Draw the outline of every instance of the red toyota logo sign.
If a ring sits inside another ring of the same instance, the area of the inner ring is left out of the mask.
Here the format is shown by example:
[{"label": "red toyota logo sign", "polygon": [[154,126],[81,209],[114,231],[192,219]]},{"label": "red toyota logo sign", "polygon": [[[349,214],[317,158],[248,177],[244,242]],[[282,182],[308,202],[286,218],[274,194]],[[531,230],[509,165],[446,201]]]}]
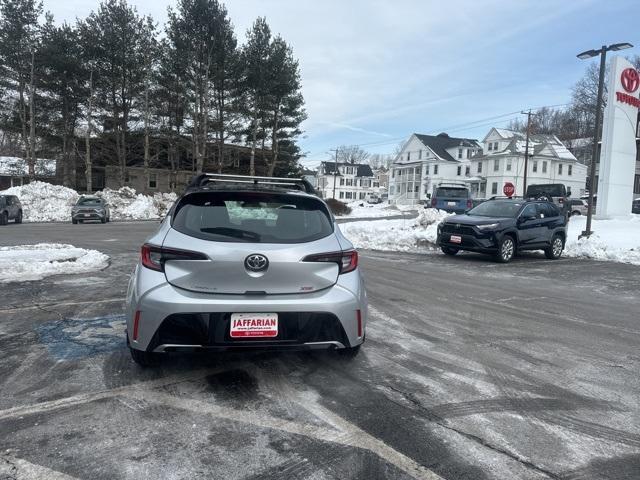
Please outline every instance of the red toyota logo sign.
[{"label": "red toyota logo sign", "polygon": [[504,185],[503,190],[504,195],[508,197],[512,197],[513,196],[515,192],[515,188],[514,184],[510,182],[506,182]]},{"label": "red toyota logo sign", "polygon": [[634,93],[640,85],[640,76],[637,70],[633,68],[627,68],[622,71],[621,78],[621,82],[623,89],[630,93]]}]

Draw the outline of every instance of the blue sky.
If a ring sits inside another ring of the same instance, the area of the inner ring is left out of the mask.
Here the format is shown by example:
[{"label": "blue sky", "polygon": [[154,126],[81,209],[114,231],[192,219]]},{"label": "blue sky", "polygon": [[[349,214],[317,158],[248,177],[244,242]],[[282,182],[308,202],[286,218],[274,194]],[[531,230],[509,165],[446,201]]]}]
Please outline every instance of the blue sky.
[{"label": "blue sky", "polygon": [[[300,143],[306,155],[305,164],[313,165],[329,157],[329,149],[342,144],[360,144],[371,152],[391,153],[399,142],[413,133],[437,133],[445,130],[453,136],[482,138],[491,126],[503,126],[518,114],[503,115],[529,108],[569,103],[571,86],[582,76],[587,63],[576,58],[576,53],[606,44],[626,41],[638,46],[624,54],[640,54],[639,3],[631,0],[581,1],[516,0],[458,1],[394,0],[230,0],[226,3],[240,42],[256,16],[266,16],[274,32],[279,33],[291,44],[300,62],[308,116]],[[96,0],[45,0],[45,7],[60,21],[85,16],[99,4]],[[162,25],[166,20],[166,8],[176,2],[163,0],[129,0],[141,13],[150,14]]]}]

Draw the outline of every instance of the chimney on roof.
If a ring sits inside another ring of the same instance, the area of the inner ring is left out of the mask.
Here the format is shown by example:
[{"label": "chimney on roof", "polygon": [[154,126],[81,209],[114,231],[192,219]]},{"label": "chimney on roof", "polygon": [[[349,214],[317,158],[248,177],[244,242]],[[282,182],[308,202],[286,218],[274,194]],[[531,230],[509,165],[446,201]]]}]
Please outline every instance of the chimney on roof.
[{"label": "chimney on roof", "polygon": [[449,135],[447,133],[443,132],[437,135],[437,137],[445,138],[449,138]]}]

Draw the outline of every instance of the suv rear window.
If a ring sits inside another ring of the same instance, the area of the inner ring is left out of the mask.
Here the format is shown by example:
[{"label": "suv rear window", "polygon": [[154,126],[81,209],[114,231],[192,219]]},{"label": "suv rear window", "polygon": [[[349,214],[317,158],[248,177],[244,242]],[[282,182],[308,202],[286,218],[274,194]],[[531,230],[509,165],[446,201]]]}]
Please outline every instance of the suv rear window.
[{"label": "suv rear window", "polygon": [[100,199],[96,198],[82,198],[78,200],[77,205],[86,206],[100,206],[102,203]]},{"label": "suv rear window", "polygon": [[436,197],[455,198],[461,198],[466,199],[469,195],[468,190],[464,188],[436,188]]},{"label": "suv rear window", "polygon": [[314,198],[295,195],[264,192],[196,192],[185,196],[178,202],[173,216],[172,227],[176,230],[187,235],[207,240],[223,242],[272,243],[305,243],[323,238],[334,232],[330,214],[322,202]]},{"label": "suv rear window", "polygon": [[566,197],[566,187],[562,184],[549,184],[547,185],[531,185],[527,187],[526,197],[536,197],[540,195],[548,195],[552,197]]}]

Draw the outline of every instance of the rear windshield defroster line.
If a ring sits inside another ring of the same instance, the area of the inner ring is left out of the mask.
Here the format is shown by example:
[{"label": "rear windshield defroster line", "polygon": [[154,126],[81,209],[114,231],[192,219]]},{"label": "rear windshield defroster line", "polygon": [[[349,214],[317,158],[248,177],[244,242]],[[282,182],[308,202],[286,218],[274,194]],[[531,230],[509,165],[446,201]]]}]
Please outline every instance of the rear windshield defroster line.
[{"label": "rear windshield defroster line", "polygon": [[333,226],[331,215],[323,202],[316,198],[292,194],[264,192],[194,192],[183,197],[175,207],[172,219],[172,227],[183,234],[206,240],[222,242],[271,243],[302,243],[314,241],[325,237],[333,233]]}]

